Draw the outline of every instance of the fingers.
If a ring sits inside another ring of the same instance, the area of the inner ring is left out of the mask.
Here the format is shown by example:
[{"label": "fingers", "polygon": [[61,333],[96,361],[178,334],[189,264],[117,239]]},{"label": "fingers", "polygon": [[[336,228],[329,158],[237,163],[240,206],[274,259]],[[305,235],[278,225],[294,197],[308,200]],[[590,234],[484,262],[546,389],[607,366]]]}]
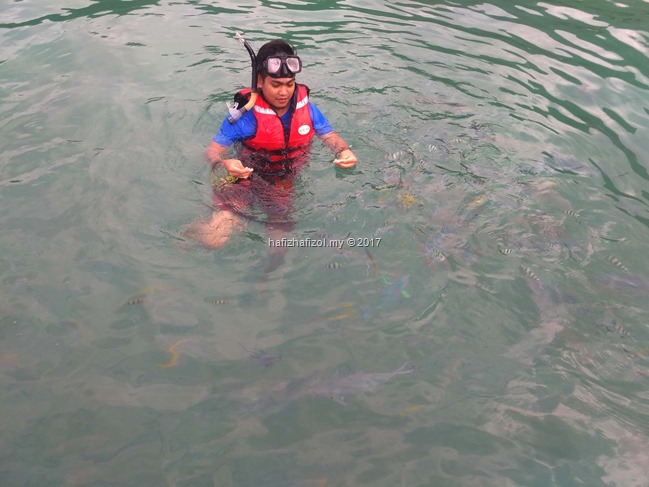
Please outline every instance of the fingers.
[{"label": "fingers", "polygon": [[357,163],[357,159],[354,153],[350,149],[346,149],[341,151],[336,159],[332,162],[337,166],[341,168],[346,169],[353,167]]},{"label": "fingers", "polygon": [[241,169],[230,170],[229,173],[231,175],[241,179],[247,179],[253,171],[253,169],[251,168],[242,167]]},{"label": "fingers", "polygon": [[357,158],[346,158],[344,159],[335,159],[333,162],[335,165],[341,168],[346,169],[350,168],[356,165],[357,160],[355,159]]},{"label": "fingers", "polygon": [[247,179],[253,171],[254,169],[243,166],[240,160],[234,159],[223,161],[225,167],[229,174],[234,177],[243,179]]}]

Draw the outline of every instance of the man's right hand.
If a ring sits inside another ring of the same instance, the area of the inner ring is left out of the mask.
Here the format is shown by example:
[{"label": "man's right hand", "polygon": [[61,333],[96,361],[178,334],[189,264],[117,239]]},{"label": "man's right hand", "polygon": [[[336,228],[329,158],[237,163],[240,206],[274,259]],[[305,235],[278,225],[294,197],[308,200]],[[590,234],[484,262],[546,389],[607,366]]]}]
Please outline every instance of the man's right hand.
[{"label": "man's right hand", "polygon": [[240,160],[236,159],[225,159],[222,161],[224,168],[228,171],[229,175],[239,178],[243,179],[247,179],[253,171],[253,169],[244,166]]}]

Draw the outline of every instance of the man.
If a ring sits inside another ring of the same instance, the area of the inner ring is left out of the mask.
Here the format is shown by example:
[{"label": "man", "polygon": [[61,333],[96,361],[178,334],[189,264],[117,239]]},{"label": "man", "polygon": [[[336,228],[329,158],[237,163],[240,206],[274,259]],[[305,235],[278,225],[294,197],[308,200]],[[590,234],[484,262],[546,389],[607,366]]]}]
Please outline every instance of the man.
[{"label": "man", "polygon": [[[295,75],[301,71],[301,60],[296,56],[292,47],[281,39],[268,42],[261,47],[256,57],[258,97],[253,108],[233,123],[226,119],[206,151],[206,157],[213,169],[217,164],[222,164],[231,178],[237,180],[222,190],[228,197],[215,193],[215,201],[220,210],[213,213],[210,221],[194,222],[183,234],[210,248],[219,248],[225,244],[234,230],[242,225],[242,221],[233,210],[233,206],[242,207],[254,201],[266,206],[265,210],[271,222],[285,216],[290,206],[290,194],[291,182],[296,172],[306,163],[311,140],[315,134],[336,154],[333,164],[344,169],[351,168],[356,164],[357,158],[343,139],[334,132],[326,118],[309,100],[307,86],[296,84]],[[239,159],[228,157],[228,148],[239,141],[244,145]],[[264,197],[253,199],[247,197],[246,193],[252,193],[261,185],[271,186],[272,192],[263,191]],[[234,97],[240,107],[250,99],[250,89],[241,91]],[[281,228],[281,222],[272,228]]]}]

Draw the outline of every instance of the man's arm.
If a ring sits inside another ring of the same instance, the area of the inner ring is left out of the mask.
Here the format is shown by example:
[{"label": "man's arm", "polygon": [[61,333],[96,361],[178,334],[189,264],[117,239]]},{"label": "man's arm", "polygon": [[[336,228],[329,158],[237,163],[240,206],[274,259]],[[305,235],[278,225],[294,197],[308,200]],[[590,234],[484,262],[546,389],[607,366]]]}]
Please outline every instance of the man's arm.
[{"label": "man's arm", "polygon": [[221,162],[229,174],[235,177],[244,179],[248,178],[254,169],[245,167],[239,159],[234,159],[226,158],[228,148],[214,141],[213,140],[206,150],[205,155],[212,168]]},{"label": "man's arm", "polygon": [[346,169],[355,166],[357,162],[357,158],[351,150],[346,142],[335,132],[330,132],[320,137],[321,139],[330,149],[336,156],[333,163],[339,167]]}]

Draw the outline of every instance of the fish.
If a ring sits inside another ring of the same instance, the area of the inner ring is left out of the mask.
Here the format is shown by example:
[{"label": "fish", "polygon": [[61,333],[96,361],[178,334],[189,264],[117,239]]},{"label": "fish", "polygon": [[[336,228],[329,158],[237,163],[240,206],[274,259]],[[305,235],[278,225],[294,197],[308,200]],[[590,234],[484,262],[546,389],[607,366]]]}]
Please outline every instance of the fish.
[{"label": "fish", "polygon": [[629,333],[625,327],[618,323],[614,320],[610,325],[606,325],[605,327],[608,332],[615,334],[622,338],[627,338],[629,335]]},{"label": "fish", "polygon": [[539,278],[534,273],[531,268],[527,267],[523,267],[523,269],[526,275],[533,280],[538,282],[540,283],[541,282]]},{"label": "fish", "polygon": [[147,296],[137,296],[139,297],[135,297],[128,300],[124,303],[124,306],[129,306],[139,304],[143,304],[149,302],[149,300]]},{"label": "fish", "polygon": [[435,264],[443,262],[447,260],[447,248],[454,245],[458,239],[457,236],[457,229],[453,227],[443,226],[437,234],[428,238],[424,243],[420,245],[426,264],[430,267],[434,267]]},{"label": "fish", "polygon": [[372,318],[382,311],[394,306],[403,298],[409,299],[411,297],[406,288],[407,288],[409,281],[409,275],[402,275],[394,282],[385,276],[381,276],[381,278],[386,285],[380,302],[377,308],[364,311],[363,317],[366,321]]},{"label": "fish", "polygon": [[355,311],[352,311],[354,310],[342,313],[332,316],[324,318],[325,320],[329,321],[333,321],[345,319],[354,315]]},{"label": "fish", "polygon": [[170,368],[176,365],[179,357],[179,353],[176,349],[177,346],[189,340],[189,338],[185,338],[177,341],[170,346],[167,351],[172,355],[170,359],[167,363],[159,365],[162,368]]},{"label": "fish", "polygon": [[417,199],[413,194],[409,193],[402,193],[399,197],[399,199],[400,203],[403,207],[408,208],[412,207],[418,201]]},{"label": "fish", "polygon": [[357,311],[355,307],[354,303],[344,302],[339,307],[328,310],[325,314],[330,316],[319,317],[314,319],[309,322],[309,324],[324,323],[322,322],[335,321],[345,319],[355,315]]},{"label": "fish", "polygon": [[234,338],[242,349],[249,353],[250,359],[261,365],[266,368],[271,367],[277,363],[282,360],[282,354],[273,355],[263,350],[256,349],[249,347],[244,344],[236,337]]},{"label": "fish", "polygon": [[224,305],[229,304],[229,299],[225,298],[205,298],[205,302],[214,305]]},{"label": "fish", "polygon": [[613,274],[596,275],[595,280],[602,285],[612,290],[619,291],[636,290],[634,291],[645,292],[649,291],[649,280],[641,277],[629,275],[628,276],[624,276]]},{"label": "fish", "polygon": [[122,306],[122,308],[137,305],[147,304],[158,301],[162,295],[176,290],[172,287],[166,286],[153,285],[142,288],[137,291],[134,296],[127,300]]},{"label": "fish", "polygon": [[344,266],[343,265],[341,262],[336,261],[332,262],[322,266],[321,269],[331,270],[335,270],[339,269]]},{"label": "fish", "polygon": [[404,150],[400,150],[391,153],[387,153],[385,156],[386,159],[392,161],[397,161],[403,157],[406,153]]},{"label": "fish", "polygon": [[374,233],[374,236],[379,236],[388,232],[394,228],[394,224],[392,224],[384,223],[384,224],[377,228]]},{"label": "fish", "polygon": [[470,128],[476,131],[483,130],[485,127],[481,124],[475,120],[470,122],[469,127]]},{"label": "fish", "polygon": [[626,266],[616,257],[611,255],[609,255],[608,257],[607,255],[607,260],[612,264],[628,274],[630,274],[630,272]]},{"label": "fish", "polygon": [[318,380],[308,386],[306,390],[306,394],[331,399],[342,405],[346,405],[345,401],[345,397],[359,392],[368,392],[373,390],[396,376],[410,374],[414,372],[414,367],[409,363],[405,363],[400,367],[392,372],[384,373],[373,373],[359,372],[347,375],[336,376],[323,380]]},{"label": "fish", "polygon": [[420,412],[423,408],[423,406],[419,405],[407,405],[409,406],[404,406],[400,415],[401,418],[404,419],[414,413]]},{"label": "fish", "polygon": [[371,263],[373,270],[373,277],[378,277],[378,265],[374,256],[367,248],[365,248],[365,252],[367,256]]}]

